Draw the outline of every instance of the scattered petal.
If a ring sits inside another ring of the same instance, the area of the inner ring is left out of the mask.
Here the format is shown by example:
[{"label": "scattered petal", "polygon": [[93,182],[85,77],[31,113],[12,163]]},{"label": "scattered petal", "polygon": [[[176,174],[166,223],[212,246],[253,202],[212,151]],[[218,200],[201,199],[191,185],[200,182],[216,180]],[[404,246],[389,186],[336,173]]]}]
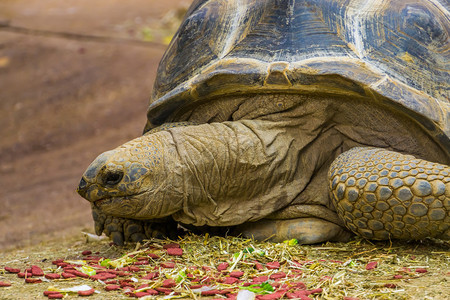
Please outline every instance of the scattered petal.
[{"label": "scattered petal", "polygon": [[41,279],[37,278],[25,278],[25,282],[28,283],[33,283],[31,284],[36,283],[41,283],[42,281]]},{"label": "scattered petal", "polygon": [[376,261],[372,261],[374,262],[370,262],[366,265],[365,269],[367,270],[371,270],[377,268],[378,262]]},{"label": "scattered petal", "polygon": [[47,296],[49,300],[50,299],[61,299],[65,296],[61,293],[57,292],[57,293],[50,294]]},{"label": "scattered petal", "polygon": [[45,273],[45,278],[52,280],[56,279],[60,279],[61,275],[57,273],[47,273],[46,275]]},{"label": "scattered petal", "polygon": [[287,275],[283,272],[277,272],[279,273],[275,273],[269,276],[269,278],[273,280],[283,278],[287,277],[285,276]]},{"label": "scattered petal", "polygon": [[267,268],[270,269],[279,269],[280,267],[280,263],[277,261],[273,261],[275,262],[268,262],[266,265]]},{"label": "scattered petal", "polygon": [[20,269],[8,267],[4,267],[5,271],[9,272],[10,273],[19,273],[20,271]]},{"label": "scattered petal", "polygon": [[417,273],[426,273],[429,271],[427,269],[423,268],[416,268],[415,271]]},{"label": "scattered petal", "polygon": [[121,287],[118,285],[106,285],[104,289],[107,291],[111,291],[120,289]]},{"label": "scattered petal", "polygon": [[180,245],[177,243],[171,243],[163,245],[163,249],[178,248],[180,248]]},{"label": "scattered petal", "polygon": [[171,288],[176,286],[176,282],[172,279],[167,279],[163,281],[162,286],[162,287],[167,288]]},{"label": "scattered petal", "polygon": [[167,251],[168,255],[175,256],[182,256],[183,252],[184,251],[180,248],[168,248]]},{"label": "scattered petal", "polygon": [[237,271],[233,271],[229,273],[229,276],[233,277],[238,278],[244,275],[244,272],[236,270]]},{"label": "scattered petal", "polygon": [[9,282],[0,281],[0,287],[6,287],[11,286],[11,283]]},{"label": "scattered petal", "polygon": [[225,262],[222,263],[220,263],[217,267],[218,272],[219,271],[223,271],[227,269],[229,267],[229,263]]},{"label": "scattered petal", "polygon": [[94,294],[95,293],[95,289],[91,288],[93,289],[86,290],[82,290],[78,291],[78,295],[83,296],[89,296]]}]

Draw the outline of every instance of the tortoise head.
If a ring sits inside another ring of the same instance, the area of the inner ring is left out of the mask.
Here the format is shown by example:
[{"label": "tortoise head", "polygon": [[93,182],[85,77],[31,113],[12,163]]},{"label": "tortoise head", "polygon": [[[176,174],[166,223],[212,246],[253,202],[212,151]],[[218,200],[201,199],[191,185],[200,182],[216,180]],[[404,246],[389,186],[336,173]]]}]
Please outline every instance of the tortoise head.
[{"label": "tortoise head", "polygon": [[150,218],[154,216],[164,216],[172,213],[172,206],[165,203],[160,197],[165,198],[164,185],[171,182],[166,177],[166,169],[163,161],[162,146],[160,138],[164,134],[158,133],[158,137],[154,134],[140,137],[126,143],[112,150],[102,153],[92,162],[83,175],[76,192],[89,201],[97,208],[110,215],[121,217],[130,217],[137,218],[141,217]]}]

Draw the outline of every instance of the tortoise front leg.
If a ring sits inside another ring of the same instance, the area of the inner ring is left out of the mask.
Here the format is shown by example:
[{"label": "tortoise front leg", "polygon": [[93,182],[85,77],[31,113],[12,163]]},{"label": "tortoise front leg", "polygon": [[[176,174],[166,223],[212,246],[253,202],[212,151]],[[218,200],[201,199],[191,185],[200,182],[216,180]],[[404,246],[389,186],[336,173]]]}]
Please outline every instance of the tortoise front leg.
[{"label": "tortoise front leg", "polygon": [[122,218],[107,215],[93,205],[92,206],[92,213],[95,225],[95,231],[97,235],[101,235],[103,232],[112,239],[115,244],[122,246],[126,242],[139,242],[145,239],[156,238],[176,238],[178,234],[177,223],[170,218],[161,219],[148,221]]},{"label": "tortoise front leg", "polygon": [[396,152],[375,148],[358,147],[343,153],[332,163],[329,172],[330,195],[339,215],[350,230],[368,239],[384,240],[389,239],[422,239],[426,237],[433,237],[443,239],[450,239],[450,166],[418,159],[410,155],[404,155]]}]

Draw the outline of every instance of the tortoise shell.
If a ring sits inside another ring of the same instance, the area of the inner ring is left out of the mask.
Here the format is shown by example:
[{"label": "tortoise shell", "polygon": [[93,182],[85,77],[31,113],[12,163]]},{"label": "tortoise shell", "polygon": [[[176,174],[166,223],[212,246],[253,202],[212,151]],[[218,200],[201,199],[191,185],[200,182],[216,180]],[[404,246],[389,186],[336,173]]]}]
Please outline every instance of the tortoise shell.
[{"label": "tortoise shell", "polygon": [[450,151],[450,138],[449,66],[450,56],[449,29],[450,25],[449,2],[445,0],[416,1],[314,0],[287,0],[265,1],[239,0],[197,0],[192,4],[160,63],[148,115],[147,131],[163,123],[177,121],[177,113],[187,106],[218,97],[238,94],[278,92],[324,94],[366,98],[372,101],[386,104],[395,110],[401,110],[423,125],[432,136]]}]

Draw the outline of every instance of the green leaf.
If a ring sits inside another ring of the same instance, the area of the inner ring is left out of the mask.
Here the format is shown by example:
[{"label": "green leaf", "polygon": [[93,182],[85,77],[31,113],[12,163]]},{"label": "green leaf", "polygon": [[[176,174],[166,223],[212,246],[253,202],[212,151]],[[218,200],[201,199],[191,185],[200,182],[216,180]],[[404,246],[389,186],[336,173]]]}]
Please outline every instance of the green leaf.
[{"label": "green leaf", "polygon": [[259,294],[267,294],[274,291],[274,289],[270,284],[269,282],[263,282],[265,283],[251,285],[246,287],[240,287],[238,288],[248,290],[250,291]]},{"label": "green leaf", "polygon": [[289,246],[294,246],[298,244],[298,240],[296,239],[292,239],[290,240],[286,240],[282,242],[286,244]]},{"label": "green leaf", "polygon": [[235,253],[234,253],[232,257],[233,257],[233,261],[237,260],[238,258],[241,254],[241,252],[237,252]]},{"label": "green leaf", "polygon": [[108,267],[110,266],[109,262],[112,260],[108,258],[109,259],[105,259],[100,262],[100,265],[104,267]]},{"label": "green leaf", "polygon": [[267,291],[273,292],[274,290],[274,289],[269,282],[265,282],[260,284],[261,288]]},{"label": "green leaf", "polygon": [[256,250],[250,247],[247,248],[242,251],[245,253],[251,253]]},{"label": "green leaf", "polygon": [[176,281],[178,283],[185,279],[187,276],[184,270],[179,272],[178,271],[178,275]]},{"label": "green leaf", "polygon": [[92,268],[92,267],[85,265],[80,268],[76,268],[83,273],[88,275],[91,276],[95,275],[96,273],[95,269]]}]

